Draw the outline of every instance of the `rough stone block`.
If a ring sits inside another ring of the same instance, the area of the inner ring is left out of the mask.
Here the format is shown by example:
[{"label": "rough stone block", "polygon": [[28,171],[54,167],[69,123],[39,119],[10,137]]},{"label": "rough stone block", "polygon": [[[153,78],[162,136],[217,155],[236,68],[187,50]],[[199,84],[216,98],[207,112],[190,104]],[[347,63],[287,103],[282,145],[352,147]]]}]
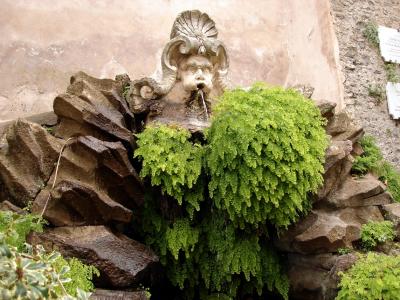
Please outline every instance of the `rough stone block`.
[{"label": "rough stone block", "polygon": [[104,226],[83,226],[81,227],[60,227],[51,229],[47,229],[44,233],[34,233],[29,237],[29,241],[34,244],[41,244],[48,250],[56,249],[62,253],[65,257],[76,257],[86,264],[92,265],[99,269],[101,274],[100,281],[103,285],[118,288],[127,288],[139,283],[143,280],[149,279],[153,270],[157,265],[158,261],[158,257],[147,247],[119,233],[114,233],[108,228]]},{"label": "rough stone block", "polygon": [[336,252],[340,248],[352,248],[354,242],[360,239],[361,226],[369,221],[382,221],[383,219],[381,212],[377,206],[366,206],[368,207],[347,208],[335,210],[314,209],[304,219],[290,227],[287,231],[281,234],[278,240],[275,241],[276,246],[283,251],[308,254]]},{"label": "rough stone block", "polygon": [[41,213],[51,191],[49,203],[44,215],[52,224],[59,226],[94,225],[107,224],[112,221],[129,222],[132,215],[131,211],[141,206],[144,199],[143,186],[136,172],[129,161],[127,151],[121,142],[106,142],[90,136],[72,139],[65,148],[60,162],[54,190],[51,190],[55,176],[54,172],[46,188],[42,190],[36,198],[33,205],[33,212]]},{"label": "rough stone block", "polygon": [[356,178],[349,176],[347,178],[344,182],[340,189],[337,190],[328,197],[326,201],[331,205],[338,208],[345,207],[351,207],[372,205],[385,204],[390,203],[390,194],[385,194],[378,197],[378,195],[383,193],[386,187],[377,179],[371,174],[367,174],[367,175],[361,178]]},{"label": "rough stone block", "polygon": [[39,125],[20,119],[9,126],[0,140],[0,194],[1,198],[8,200],[14,204],[21,207],[25,206],[36,197],[37,193],[45,186],[55,166],[55,163],[62,146],[62,141],[49,134],[46,130]]}]

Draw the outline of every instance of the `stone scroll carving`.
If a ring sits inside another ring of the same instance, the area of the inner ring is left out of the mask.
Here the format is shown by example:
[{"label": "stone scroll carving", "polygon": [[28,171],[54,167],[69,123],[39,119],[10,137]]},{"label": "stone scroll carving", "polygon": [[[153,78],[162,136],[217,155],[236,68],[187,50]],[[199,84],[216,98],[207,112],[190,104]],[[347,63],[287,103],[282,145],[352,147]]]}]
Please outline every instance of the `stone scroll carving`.
[{"label": "stone scroll carving", "polygon": [[161,75],[159,79],[147,77],[132,81],[127,96],[127,100],[133,113],[142,117],[144,124],[151,122],[170,123],[176,123],[194,132],[207,127],[212,108],[212,104],[227,86],[227,76],[229,64],[227,52],[223,43],[217,39],[218,33],[214,22],[208,15],[197,10],[181,12],[173,24],[169,42],[164,47],[161,59]]}]

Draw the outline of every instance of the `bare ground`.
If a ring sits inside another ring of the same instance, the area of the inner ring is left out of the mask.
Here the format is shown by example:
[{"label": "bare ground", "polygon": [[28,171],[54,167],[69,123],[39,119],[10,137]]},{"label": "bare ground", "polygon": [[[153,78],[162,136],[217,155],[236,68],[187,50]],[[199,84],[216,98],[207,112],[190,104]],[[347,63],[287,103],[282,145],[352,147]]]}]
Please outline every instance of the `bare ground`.
[{"label": "bare ground", "polygon": [[[373,46],[363,35],[366,26],[369,22],[393,28],[400,28],[400,0],[331,0],[332,10],[335,22],[335,29],[339,43],[341,65],[345,79],[344,83],[346,110],[352,115],[353,119],[364,127],[366,134],[374,136],[383,153],[384,157],[400,170],[400,122],[392,120],[388,113],[386,97],[381,101],[369,95],[369,85],[375,85],[384,88],[387,82],[385,67],[378,48]],[[398,65],[396,69],[398,73],[400,68]]]}]

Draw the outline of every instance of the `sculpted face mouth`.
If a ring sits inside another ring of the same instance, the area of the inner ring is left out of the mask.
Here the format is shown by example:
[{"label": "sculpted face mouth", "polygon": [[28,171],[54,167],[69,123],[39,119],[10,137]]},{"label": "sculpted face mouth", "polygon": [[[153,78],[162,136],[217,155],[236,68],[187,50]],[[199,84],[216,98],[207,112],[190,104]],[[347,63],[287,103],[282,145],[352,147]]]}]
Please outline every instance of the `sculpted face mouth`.
[{"label": "sculpted face mouth", "polygon": [[179,77],[181,80],[185,91],[190,92],[195,91],[200,89],[207,93],[211,90],[213,86],[212,82],[213,74],[213,67],[209,59],[203,56],[199,55],[193,55],[183,60],[179,65]]}]

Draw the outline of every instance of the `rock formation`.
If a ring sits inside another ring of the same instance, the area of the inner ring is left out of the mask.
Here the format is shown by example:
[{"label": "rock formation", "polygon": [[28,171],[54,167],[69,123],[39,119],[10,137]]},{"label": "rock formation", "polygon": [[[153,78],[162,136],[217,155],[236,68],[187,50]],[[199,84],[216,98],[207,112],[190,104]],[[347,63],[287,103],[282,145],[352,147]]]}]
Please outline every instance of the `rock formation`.
[{"label": "rock formation", "polygon": [[[205,14],[195,11],[182,13],[177,19],[162,56],[163,74],[160,82],[147,77],[131,82],[127,75],[117,76],[116,80],[94,78],[81,72],[73,76],[66,92],[54,100],[54,111],[58,118],[57,125],[49,130],[31,122],[19,120],[9,126],[0,140],[0,183],[1,209],[17,210],[33,202],[32,210],[44,216],[54,228],[47,229],[44,233],[31,235],[31,243],[41,243],[48,249],[57,249],[64,255],[77,257],[101,270],[100,286],[111,288],[127,288],[151,281],[157,268],[158,258],[151,250],[123,234],[124,224],[130,223],[144,202],[144,188],[132,161],[132,153],[135,149],[134,134],[150,122],[156,121],[177,123],[195,132],[207,125],[207,114],[214,96],[223,91],[228,62],[226,51],[222,43],[218,41],[214,22]],[[334,105],[322,102],[319,106],[322,115],[327,119],[326,131],[331,137],[331,143],[326,153],[324,185],[315,196],[312,211],[275,240],[276,247],[287,254],[292,299],[333,299],[336,292],[339,271],[346,270],[357,259],[352,255],[337,255],[338,248],[352,248],[360,238],[361,226],[371,220],[379,221],[385,218],[393,221],[400,232],[400,205],[395,204],[383,184],[371,174],[361,178],[353,178],[350,173],[355,156],[362,152],[358,143],[363,134],[362,128],[355,126],[345,112],[334,114]],[[182,25],[186,19],[196,20],[195,34]],[[107,296],[112,292],[103,291]]]},{"label": "rock formation", "polygon": [[57,182],[52,189],[55,173],[55,169],[47,185],[38,195],[33,204],[33,211],[39,213],[43,208],[51,192],[51,201],[50,201],[44,215],[49,220],[55,225],[59,226],[76,225],[92,225],[105,224],[114,221],[129,223],[132,216],[132,209],[140,207],[143,201],[143,190],[141,182],[128,157],[128,152],[121,142],[106,142],[90,136],[80,136],[70,141],[61,156],[59,172],[57,174]]},{"label": "rock formation", "polygon": [[3,135],[0,142],[0,177],[2,183],[0,187],[0,196],[5,200],[9,200],[19,206],[26,206],[29,202],[33,201],[38,193],[47,182],[54,167],[57,157],[62,145],[62,141],[49,134],[45,129],[38,125],[23,120],[19,120],[9,126]]},{"label": "rock formation", "polygon": [[[361,178],[351,176],[350,172],[354,160],[353,156],[360,155],[362,151],[358,142],[363,135],[362,128],[355,126],[345,112],[334,114],[333,108],[326,104],[320,104],[320,109],[323,116],[328,119],[326,130],[331,138],[331,143],[326,152],[324,186],[319,190],[310,213],[279,236],[275,241],[275,245],[282,251],[287,253],[288,257],[289,278],[291,286],[290,299],[334,299],[337,293],[337,285],[339,281],[338,272],[347,270],[358,258],[353,254],[339,255],[337,251],[341,248],[353,249],[360,239],[361,226],[370,221],[381,221],[385,218],[393,221],[398,227],[399,204],[395,203],[382,182],[381,182],[370,173]],[[386,212],[383,216],[381,211]]]},{"label": "rock formation", "polygon": [[82,226],[78,227],[60,227],[52,229],[48,229],[43,233],[35,233],[30,236],[30,242],[34,244],[40,244],[49,249],[57,249],[67,257],[76,257],[87,264],[96,266],[99,270],[101,274],[100,280],[103,286],[108,286],[116,288],[128,288],[137,284],[150,277],[158,261],[158,257],[149,249],[145,246],[137,242],[130,239],[122,234],[113,232],[104,226]]},{"label": "rock formation", "polygon": [[57,96],[54,101],[54,111],[58,118],[59,122],[56,131],[56,136],[66,139],[72,136],[83,135],[87,135],[95,137],[105,141],[120,141],[128,144],[132,144],[133,139],[131,130],[133,129],[133,116],[122,96],[122,81],[115,81],[107,79],[97,79],[80,72],[70,78],[70,85],[67,89],[67,93]]}]

